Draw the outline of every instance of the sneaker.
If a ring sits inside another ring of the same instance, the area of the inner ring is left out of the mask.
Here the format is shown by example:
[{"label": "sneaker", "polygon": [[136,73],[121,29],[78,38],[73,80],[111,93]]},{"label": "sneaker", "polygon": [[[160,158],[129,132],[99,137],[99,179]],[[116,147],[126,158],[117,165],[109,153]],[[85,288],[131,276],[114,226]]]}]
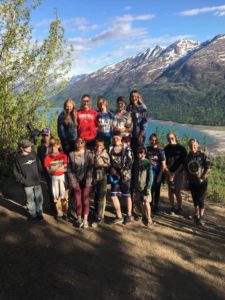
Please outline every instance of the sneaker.
[{"label": "sneaker", "polygon": [[83,220],[81,219],[77,219],[76,224],[76,225],[78,228],[82,228],[84,223],[83,224]]},{"label": "sneaker", "polygon": [[175,215],[175,207],[171,207],[170,211],[170,215]]},{"label": "sneaker", "polygon": [[131,223],[133,221],[133,217],[131,215],[127,215],[125,219],[125,224]]},{"label": "sneaker", "polygon": [[183,211],[181,207],[176,210],[176,214],[181,215]]},{"label": "sneaker", "polygon": [[116,217],[113,221],[113,224],[122,224],[124,220],[123,217],[121,218]]},{"label": "sneaker", "polygon": [[39,221],[45,220],[44,219],[42,214],[38,214],[40,215],[37,215],[36,219]]},{"label": "sneaker", "polygon": [[91,227],[96,228],[102,223],[102,219],[98,219],[92,223],[91,226]]},{"label": "sneaker", "polygon": [[89,227],[88,221],[89,220],[85,219],[83,221],[83,227],[84,229]]},{"label": "sneaker", "polygon": [[205,221],[203,217],[200,217],[199,221],[199,225],[204,226],[205,226]]}]

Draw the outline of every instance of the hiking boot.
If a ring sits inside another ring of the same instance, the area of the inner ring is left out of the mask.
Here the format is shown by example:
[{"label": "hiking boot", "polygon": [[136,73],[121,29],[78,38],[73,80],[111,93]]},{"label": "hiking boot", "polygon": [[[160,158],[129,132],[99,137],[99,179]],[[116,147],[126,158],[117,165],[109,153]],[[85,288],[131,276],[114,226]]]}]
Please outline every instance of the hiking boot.
[{"label": "hiking boot", "polygon": [[116,217],[113,221],[113,224],[122,224],[124,220],[123,217],[121,218]]},{"label": "hiking boot", "polygon": [[204,226],[205,226],[205,221],[203,217],[200,217],[199,221],[199,225]]},{"label": "hiking boot", "polygon": [[171,207],[170,211],[170,215],[175,215],[175,207]]},{"label": "hiking boot", "polygon": [[36,219],[38,218],[30,215],[27,217],[27,220],[30,222],[38,220]]},{"label": "hiking boot", "polygon": [[85,229],[89,227],[88,221],[89,220],[85,219],[83,221],[83,228]]},{"label": "hiking boot", "polygon": [[76,225],[78,228],[82,228],[83,226],[83,220],[81,219],[77,219],[76,224]]},{"label": "hiking boot", "polygon": [[125,222],[123,223],[127,224],[131,223],[133,221],[133,217],[131,215],[127,215],[125,218]]}]

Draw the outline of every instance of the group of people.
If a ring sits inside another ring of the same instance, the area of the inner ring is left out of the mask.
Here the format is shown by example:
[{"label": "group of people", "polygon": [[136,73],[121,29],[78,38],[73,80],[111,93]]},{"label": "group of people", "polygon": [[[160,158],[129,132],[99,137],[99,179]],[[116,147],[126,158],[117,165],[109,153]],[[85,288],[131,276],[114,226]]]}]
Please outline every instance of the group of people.
[{"label": "group of people", "polygon": [[[178,143],[175,133],[171,132],[167,135],[168,145],[163,149],[159,144],[159,137],[155,132],[149,136],[149,146],[145,147],[147,120],[147,108],[138,90],[133,90],[130,94],[128,106],[123,96],[117,97],[115,113],[109,110],[108,103],[104,96],[97,96],[97,110],[92,108],[92,101],[90,95],[82,95],[80,109],[76,109],[75,102],[71,99],[67,99],[64,104],[64,109],[58,117],[57,125],[59,138],[51,136],[50,128],[43,128],[42,133],[42,140],[37,152],[37,157],[32,150],[32,143],[26,139],[20,140],[19,144],[20,152],[15,156],[14,171],[17,181],[23,185],[26,194],[28,215],[30,221],[43,219],[43,198],[40,181],[40,171],[44,174],[50,193],[50,197],[54,205],[57,220],[68,219],[68,199],[75,203],[76,215],[76,226],[80,228],[87,228],[90,224],[89,214],[90,200],[90,194],[93,194],[94,204],[94,218],[91,223],[91,227],[96,227],[104,221],[107,189],[109,184],[112,203],[115,209],[114,224],[131,223],[135,214],[134,206],[140,203],[143,223],[149,227],[153,227],[152,212],[157,213],[159,209],[160,189],[165,173],[168,184],[168,194],[171,206],[171,214],[182,212],[182,203],[181,190],[184,178],[191,192],[195,209],[195,221],[204,226],[204,201],[207,189],[207,179],[210,169],[210,163],[206,155],[202,152],[196,139],[190,139],[188,145],[190,149],[188,155],[185,148]],[[125,198],[127,211],[124,219],[120,199],[121,195]],[[175,196],[177,201],[177,208],[174,201]]]}]

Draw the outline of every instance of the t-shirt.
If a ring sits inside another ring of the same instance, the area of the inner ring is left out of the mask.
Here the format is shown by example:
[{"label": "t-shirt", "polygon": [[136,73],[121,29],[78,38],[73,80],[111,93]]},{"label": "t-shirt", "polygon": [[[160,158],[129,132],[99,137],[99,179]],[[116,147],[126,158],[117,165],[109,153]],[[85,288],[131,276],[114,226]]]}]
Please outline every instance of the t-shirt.
[{"label": "t-shirt", "polygon": [[140,104],[132,107],[131,114],[131,116],[133,124],[132,137],[137,138],[140,133],[141,132],[145,132],[145,129],[146,131],[148,121],[147,116],[147,108],[145,104]]},{"label": "t-shirt", "polygon": [[[61,152],[60,153],[54,156],[52,153],[47,155],[45,158],[44,162],[44,166],[45,168],[54,167],[60,167],[67,163],[68,160],[66,154],[65,154]],[[59,176],[65,173],[66,172],[58,171],[60,172],[55,171],[57,172],[51,172],[51,175],[55,176]]]},{"label": "t-shirt", "polygon": [[[130,113],[124,110],[123,112],[115,114],[113,124],[113,126],[117,128],[122,129],[126,128],[127,129],[131,129],[132,127],[132,121]],[[132,134],[128,132],[123,132],[120,134],[124,137],[130,136]]]},{"label": "t-shirt", "polygon": [[185,148],[182,145],[178,144],[168,144],[164,149],[166,158],[166,162],[168,169],[169,167],[170,172],[174,173],[179,167],[179,166],[184,164],[187,154],[187,152]]},{"label": "t-shirt", "polygon": [[97,119],[97,136],[101,138],[107,137],[111,137],[112,133],[112,125],[114,117],[114,113],[110,111],[106,112],[98,112]]},{"label": "t-shirt", "polygon": [[189,153],[187,156],[185,164],[185,170],[187,173],[187,177],[189,184],[193,184],[193,185],[201,183],[198,181],[206,170],[210,169],[211,165],[209,160],[207,156],[202,152],[199,151],[196,153],[189,152]]},{"label": "t-shirt", "polygon": [[98,113],[96,111],[92,109],[87,109],[89,110],[79,110],[77,113],[77,118],[78,126],[77,124],[78,133],[78,137],[80,137],[86,140],[90,140],[95,139],[96,135],[97,116]]},{"label": "t-shirt", "polygon": [[151,164],[153,169],[160,169],[162,164],[163,163],[161,162],[166,160],[165,155],[165,153],[163,149],[158,147],[157,148],[150,146],[148,146],[147,149],[147,156],[146,156],[149,160]]}]

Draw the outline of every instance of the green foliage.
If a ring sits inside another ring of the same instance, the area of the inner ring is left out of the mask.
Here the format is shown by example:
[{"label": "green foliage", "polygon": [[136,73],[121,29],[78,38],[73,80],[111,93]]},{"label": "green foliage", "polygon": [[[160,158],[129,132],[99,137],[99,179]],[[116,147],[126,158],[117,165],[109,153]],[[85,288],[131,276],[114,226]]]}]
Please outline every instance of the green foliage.
[{"label": "green foliage", "polygon": [[[51,23],[47,37],[42,41],[34,41],[32,34],[32,28],[30,25],[30,13],[40,4],[35,2],[28,5],[26,0],[2,0],[0,3],[0,67],[1,71],[0,76],[0,146],[1,160],[6,162],[17,148],[17,143],[20,138],[29,136],[25,126],[31,122],[35,128],[42,128],[47,125],[47,116],[44,111],[50,107],[48,101],[48,95],[53,95],[58,93],[58,85],[56,83],[64,78],[69,69],[71,64],[70,57],[71,50],[68,46],[64,37],[64,30],[57,16]],[[41,106],[43,110],[36,110]]]},{"label": "green foliage", "polygon": [[209,200],[216,202],[225,202],[225,156],[220,156],[211,159],[212,165],[212,169],[209,178],[208,197]]}]

